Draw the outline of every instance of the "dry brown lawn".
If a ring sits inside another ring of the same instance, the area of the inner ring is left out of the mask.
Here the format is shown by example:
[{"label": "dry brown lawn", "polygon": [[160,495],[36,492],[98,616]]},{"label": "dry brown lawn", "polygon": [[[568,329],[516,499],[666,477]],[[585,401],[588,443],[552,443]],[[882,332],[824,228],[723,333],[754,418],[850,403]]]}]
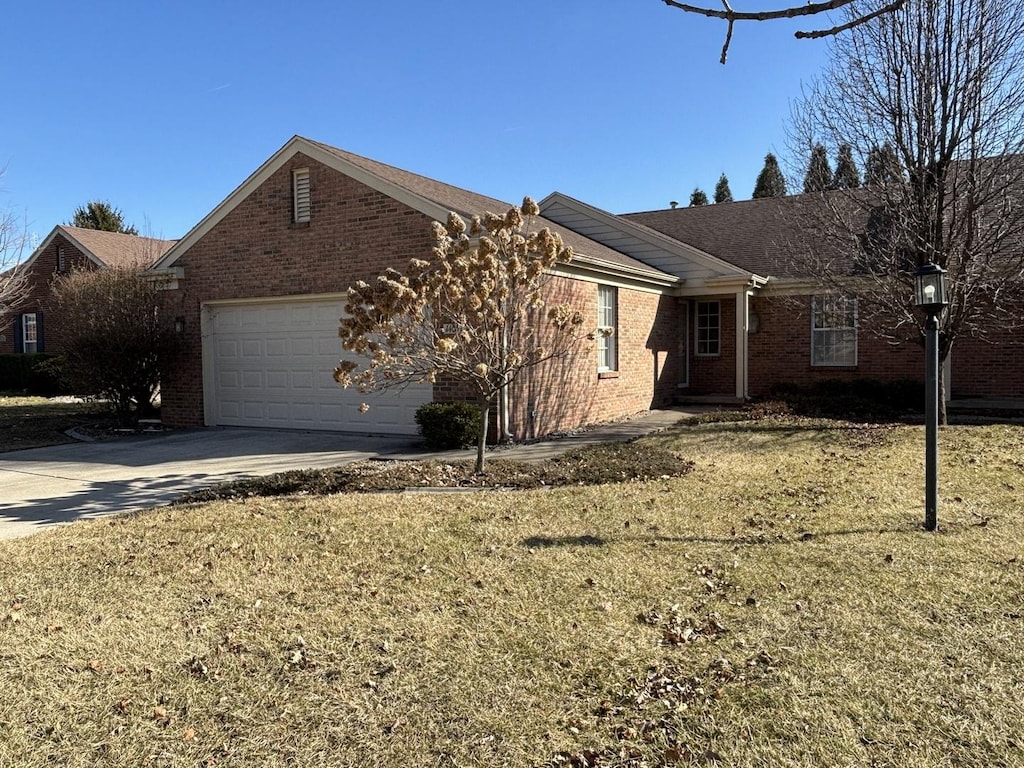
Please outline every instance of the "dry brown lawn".
[{"label": "dry brown lawn", "polygon": [[0,545],[0,766],[541,766],[725,765],[730,766],[1024,766],[1024,528],[1020,525],[1024,429],[1006,426],[946,428],[941,432],[941,532],[922,532],[922,429],[791,420],[681,427],[646,440],[694,461],[694,471],[674,479],[537,491],[306,496],[216,501],[75,526]]},{"label": "dry brown lawn", "polygon": [[83,424],[110,421],[109,410],[104,403],[70,402],[63,398],[46,398],[33,396],[7,395],[0,394],[0,452],[26,449],[74,442],[64,431]]}]

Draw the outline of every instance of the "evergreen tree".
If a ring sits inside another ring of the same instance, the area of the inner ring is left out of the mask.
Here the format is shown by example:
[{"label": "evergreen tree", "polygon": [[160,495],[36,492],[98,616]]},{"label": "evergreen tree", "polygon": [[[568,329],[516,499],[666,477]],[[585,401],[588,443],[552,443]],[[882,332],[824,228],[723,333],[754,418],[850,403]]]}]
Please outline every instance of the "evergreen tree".
[{"label": "evergreen tree", "polygon": [[75,209],[70,225],[81,228],[99,230],[134,235],[139,235],[138,230],[133,226],[126,224],[122,212],[106,201],[90,201],[84,206],[80,206]]},{"label": "evergreen tree", "polygon": [[833,180],[832,172],[824,145],[818,143],[813,147],[804,181],[804,193],[821,192],[828,189]]},{"label": "evergreen tree", "polygon": [[765,158],[765,164],[758,176],[752,196],[754,199],[785,196],[787,192],[785,180],[774,154],[768,153]]},{"label": "evergreen tree", "polygon": [[853,158],[852,150],[849,144],[844,144],[839,147],[836,162],[836,166],[831,186],[832,189],[853,189],[861,186],[860,175]]},{"label": "evergreen tree", "polygon": [[899,161],[891,144],[887,142],[880,148],[875,144],[869,149],[865,169],[865,186],[876,186],[903,181],[904,177]]},{"label": "evergreen tree", "polygon": [[698,187],[691,193],[689,205],[690,207],[707,205],[709,201],[705,192]]},{"label": "evergreen tree", "polygon": [[714,192],[714,204],[722,203],[733,202],[733,197],[726,174],[722,173],[716,185]]}]

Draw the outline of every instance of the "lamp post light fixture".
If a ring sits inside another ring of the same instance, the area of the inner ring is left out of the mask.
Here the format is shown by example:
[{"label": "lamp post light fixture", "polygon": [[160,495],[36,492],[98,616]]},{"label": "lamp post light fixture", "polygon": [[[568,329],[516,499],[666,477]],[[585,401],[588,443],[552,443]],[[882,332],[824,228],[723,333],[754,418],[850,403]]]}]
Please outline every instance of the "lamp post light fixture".
[{"label": "lamp post light fixture", "polygon": [[925,356],[926,368],[925,387],[926,391],[925,412],[925,530],[937,531],[937,482],[938,478],[937,457],[937,443],[939,400],[939,390],[938,317],[948,303],[946,281],[946,271],[934,264],[928,263],[919,268],[915,274],[915,305],[926,314],[925,333]]}]

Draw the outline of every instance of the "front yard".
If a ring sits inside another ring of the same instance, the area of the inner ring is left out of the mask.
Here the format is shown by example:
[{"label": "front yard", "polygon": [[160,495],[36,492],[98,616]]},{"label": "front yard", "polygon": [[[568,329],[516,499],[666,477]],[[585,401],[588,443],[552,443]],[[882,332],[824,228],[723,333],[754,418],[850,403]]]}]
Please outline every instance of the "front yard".
[{"label": "front yard", "polygon": [[104,403],[82,402],[68,398],[48,398],[0,393],[0,452],[56,445],[73,442],[72,438],[65,434],[66,430],[83,424],[110,421],[109,408]]},{"label": "front yard", "polygon": [[797,765],[1010,766],[1024,764],[1024,535],[1020,524],[1024,428],[954,427],[941,431],[940,533],[923,533],[922,429],[768,418],[758,422],[682,427],[644,440],[694,462],[693,470],[677,478],[534,491],[257,497],[201,503],[83,524],[1,544],[0,570],[0,765],[315,766],[494,766]]}]

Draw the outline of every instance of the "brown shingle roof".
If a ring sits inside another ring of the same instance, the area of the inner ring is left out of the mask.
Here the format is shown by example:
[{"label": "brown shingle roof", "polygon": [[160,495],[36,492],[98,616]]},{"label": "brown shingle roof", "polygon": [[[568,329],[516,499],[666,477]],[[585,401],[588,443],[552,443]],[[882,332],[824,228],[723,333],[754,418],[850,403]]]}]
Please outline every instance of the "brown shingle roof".
[{"label": "brown shingle roof", "polygon": [[743,269],[762,276],[790,276],[794,273],[792,256],[802,229],[795,224],[813,201],[807,196],[770,198],[625,214],[621,218],[644,225],[720,258]]},{"label": "brown shingle roof", "polygon": [[92,255],[99,259],[107,266],[150,266],[177,242],[133,235],[61,225],[59,229],[63,231],[69,238],[85,247]]},{"label": "brown shingle roof", "polygon": [[[509,203],[457,187],[367,158],[318,142],[305,139],[321,149],[410,192],[466,217],[487,211],[502,213],[510,207]],[[659,279],[666,279],[672,277],[663,272],[627,255],[599,243],[542,217],[538,217],[537,226],[548,228],[562,237],[564,243],[572,248],[575,254],[583,260],[588,258],[605,262],[648,274]]]}]

